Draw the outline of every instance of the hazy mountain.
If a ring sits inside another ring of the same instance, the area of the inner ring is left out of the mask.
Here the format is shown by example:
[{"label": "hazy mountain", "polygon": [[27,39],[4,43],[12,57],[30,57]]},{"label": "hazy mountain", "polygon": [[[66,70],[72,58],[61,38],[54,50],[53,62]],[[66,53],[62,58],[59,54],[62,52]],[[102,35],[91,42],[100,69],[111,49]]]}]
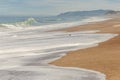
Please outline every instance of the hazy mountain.
[{"label": "hazy mountain", "polygon": [[105,14],[107,15],[116,15],[120,14],[120,11],[110,11]]},{"label": "hazy mountain", "polygon": [[[105,16],[109,16],[109,14],[112,14],[112,15],[115,14],[116,14],[116,11],[112,10],[93,10],[89,11],[72,11],[59,14],[57,16],[53,16],[45,18],[45,21],[51,22],[54,21],[52,22],[57,21],[55,22],[59,21],[57,22],[61,21],[65,22],[66,21],[75,21],[80,20],[91,17],[98,17]],[[111,16],[111,15],[110,15],[110,16]]]},{"label": "hazy mountain", "polygon": [[109,12],[115,12],[112,10],[92,10],[90,11],[78,11],[68,12],[62,13],[58,15],[57,16],[57,17],[61,17],[65,18],[69,17],[67,18],[72,17],[88,17],[97,16],[101,16],[105,15]]}]

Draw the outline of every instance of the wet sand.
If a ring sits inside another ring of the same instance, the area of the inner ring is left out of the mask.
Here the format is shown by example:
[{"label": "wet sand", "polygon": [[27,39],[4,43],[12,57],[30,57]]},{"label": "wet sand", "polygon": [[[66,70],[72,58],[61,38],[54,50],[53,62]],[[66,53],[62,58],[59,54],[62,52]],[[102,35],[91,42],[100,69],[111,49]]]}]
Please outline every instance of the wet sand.
[{"label": "wet sand", "polygon": [[102,33],[112,33],[119,34],[118,36],[110,40],[99,44],[99,46],[85,49],[74,51],[68,52],[68,55],[63,57],[64,58],[62,58],[51,63],[49,64],[53,64],[58,66],[71,67],[77,67],[89,69],[95,70],[103,73],[106,74],[107,78],[106,80],[120,80],[120,19],[118,18],[116,19],[114,19],[106,21],[101,22],[91,23],[84,25],[78,26],[71,28],[60,30],[63,31],[70,31],[68,32],[74,31],[78,31],[82,30],[80,31],[91,30],[101,30]]}]

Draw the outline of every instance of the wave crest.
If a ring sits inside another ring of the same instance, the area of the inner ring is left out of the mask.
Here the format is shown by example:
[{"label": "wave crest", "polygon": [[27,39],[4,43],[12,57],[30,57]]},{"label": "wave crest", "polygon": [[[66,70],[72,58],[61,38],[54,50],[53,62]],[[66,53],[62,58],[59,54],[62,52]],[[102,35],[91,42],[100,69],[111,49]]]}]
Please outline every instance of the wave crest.
[{"label": "wave crest", "polygon": [[22,22],[18,22],[9,24],[0,24],[0,27],[4,28],[8,28],[13,29],[20,28],[24,27],[31,26],[37,23],[37,21],[33,18],[28,18],[28,19]]},{"label": "wave crest", "polygon": [[25,21],[16,23],[16,25],[27,26],[33,25],[34,24],[38,22],[33,18],[29,18]]}]

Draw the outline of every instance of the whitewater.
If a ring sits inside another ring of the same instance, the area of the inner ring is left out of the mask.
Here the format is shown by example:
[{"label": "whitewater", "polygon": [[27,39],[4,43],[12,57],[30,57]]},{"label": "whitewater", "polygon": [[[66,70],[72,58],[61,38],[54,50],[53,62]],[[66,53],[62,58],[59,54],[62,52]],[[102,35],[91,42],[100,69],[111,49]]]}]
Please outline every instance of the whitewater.
[{"label": "whitewater", "polygon": [[51,32],[51,30],[56,30],[70,27],[79,25],[84,24],[90,22],[103,21],[106,19],[101,19],[91,18],[83,21],[79,21],[70,23],[65,23],[53,24],[49,25],[24,27],[20,25],[7,24],[3,24],[1,25],[5,27],[0,28],[0,80],[105,80],[106,76],[102,73],[95,71],[80,68],[68,67],[63,67],[47,64],[64,56],[65,56],[68,51],[72,51],[91,47],[98,46],[100,42],[103,42],[108,40],[118,35],[108,33],[104,34],[100,33],[95,33],[100,31],[96,30],[88,31],[68,32],[64,32],[60,31],[55,32]]}]

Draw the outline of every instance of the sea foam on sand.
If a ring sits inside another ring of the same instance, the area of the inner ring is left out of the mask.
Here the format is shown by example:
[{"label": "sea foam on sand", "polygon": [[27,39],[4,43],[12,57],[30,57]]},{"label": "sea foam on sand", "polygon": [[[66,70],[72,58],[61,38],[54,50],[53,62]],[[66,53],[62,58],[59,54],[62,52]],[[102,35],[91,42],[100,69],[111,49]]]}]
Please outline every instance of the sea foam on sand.
[{"label": "sea foam on sand", "polygon": [[24,29],[14,30],[8,29],[0,30],[0,75],[0,80],[105,80],[105,75],[99,72],[94,71],[85,69],[61,67],[55,66],[48,64],[48,63],[61,57],[65,55],[66,52],[75,50],[80,49],[96,46],[98,45],[98,43],[108,40],[116,36],[116,34],[98,34],[94,33],[97,31],[91,31],[71,32],[47,32],[43,30],[40,29],[42,28],[28,28],[26,29],[22,28]]}]

